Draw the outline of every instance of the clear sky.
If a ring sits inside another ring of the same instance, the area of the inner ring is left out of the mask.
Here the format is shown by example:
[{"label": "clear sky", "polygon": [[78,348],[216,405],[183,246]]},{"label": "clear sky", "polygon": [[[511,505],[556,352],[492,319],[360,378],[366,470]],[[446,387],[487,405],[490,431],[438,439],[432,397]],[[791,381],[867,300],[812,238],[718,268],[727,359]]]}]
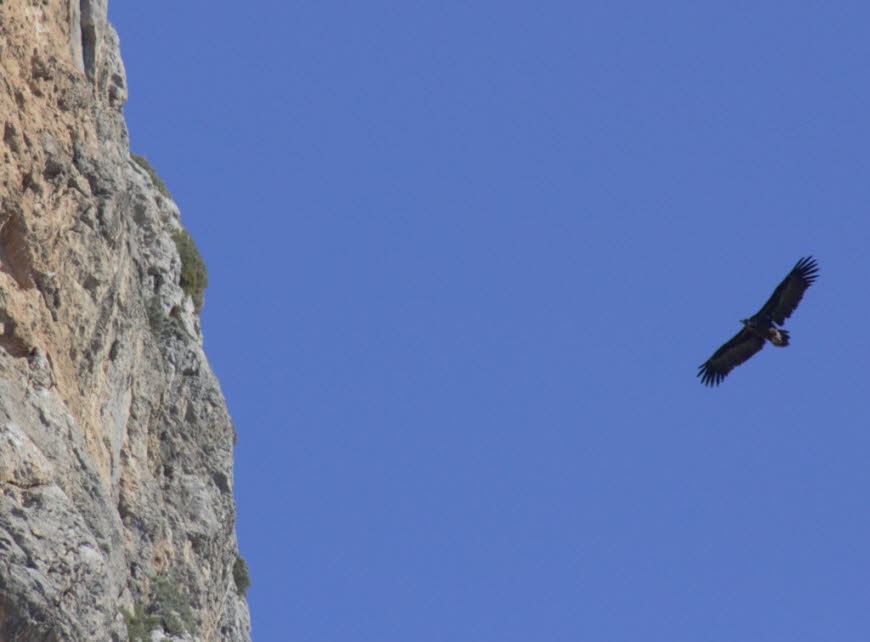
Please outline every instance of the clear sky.
[{"label": "clear sky", "polygon": [[[250,564],[254,640],[319,642],[638,642],[865,642],[870,636],[870,413],[868,406],[870,179],[870,6],[865,2],[634,2],[365,0],[112,2],[109,14],[120,34],[131,94],[126,110],[133,151],[146,155],[171,189],[208,265],[210,280],[203,316],[205,343],[238,430],[235,485],[241,551]],[[815,255],[822,273],[788,324],[793,346],[765,349],[712,390],[695,379],[697,367],[759,308],[798,258]]]}]

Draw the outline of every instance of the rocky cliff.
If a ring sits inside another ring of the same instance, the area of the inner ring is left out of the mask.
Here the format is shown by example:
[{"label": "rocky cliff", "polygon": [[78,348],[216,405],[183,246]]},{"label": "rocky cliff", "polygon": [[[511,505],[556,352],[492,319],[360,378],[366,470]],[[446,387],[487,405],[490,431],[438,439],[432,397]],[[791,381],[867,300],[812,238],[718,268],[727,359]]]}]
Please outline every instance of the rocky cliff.
[{"label": "rocky cliff", "polygon": [[195,290],[182,277],[191,260],[175,203],[142,165],[131,158],[122,110],[127,91],[116,33],[106,20],[107,0],[0,0],[0,394],[0,640],[88,640],[167,639],[249,640],[249,616],[239,576],[232,466],[234,432],[220,389],[202,351]]}]

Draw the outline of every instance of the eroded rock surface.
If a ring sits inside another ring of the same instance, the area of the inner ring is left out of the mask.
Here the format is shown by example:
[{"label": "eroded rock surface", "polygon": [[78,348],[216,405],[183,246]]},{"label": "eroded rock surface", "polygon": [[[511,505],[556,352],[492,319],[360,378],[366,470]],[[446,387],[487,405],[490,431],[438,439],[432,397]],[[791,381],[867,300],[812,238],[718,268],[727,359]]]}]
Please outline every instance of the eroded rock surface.
[{"label": "eroded rock surface", "polygon": [[191,298],[179,287],[181,261],[172,235],[181,227],[177,206],[156,188],[147,172],[131,158],[122,110],[127,85],[116,34],[106,19],[106,0],[0,0],[0,395],[0,640],[124,640],[137,631],[157,639],[248,640],[249,612],[232,576],[237,557],[232,465],[233,429],[220,389],[202,351],[199,322]]}]

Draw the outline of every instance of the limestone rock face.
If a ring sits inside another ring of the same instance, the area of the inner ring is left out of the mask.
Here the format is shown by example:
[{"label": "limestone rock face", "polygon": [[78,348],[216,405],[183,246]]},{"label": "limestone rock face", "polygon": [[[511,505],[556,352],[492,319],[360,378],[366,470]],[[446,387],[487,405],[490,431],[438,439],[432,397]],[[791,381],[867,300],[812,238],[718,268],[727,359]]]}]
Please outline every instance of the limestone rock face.
[{"label": "limestone rock face", "polygon": [[234,430],[217,382],[202,351],[199,321],[190,297],[180,287],[181,259],[172,236],[181,228],[177,206],[156,188],[147,171],[131,159],[122,109],[126,96],[126,79],[115,32],[106,20],[107,0],[0,0],[0,395],[0,640],[124,640],[128,639],[249,640],[248,606],[236,587],[233,571],[237,558],[232,462]]}]

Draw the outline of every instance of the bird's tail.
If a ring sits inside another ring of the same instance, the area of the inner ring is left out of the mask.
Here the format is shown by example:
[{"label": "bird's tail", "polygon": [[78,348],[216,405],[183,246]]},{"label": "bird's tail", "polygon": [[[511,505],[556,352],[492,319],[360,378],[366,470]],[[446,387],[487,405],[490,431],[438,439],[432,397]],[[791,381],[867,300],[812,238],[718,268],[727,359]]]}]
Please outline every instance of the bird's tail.
[{"label": "bird's tail", "polygon": [[770,327],[768,337],[773,346],[784,347],[789,345],[790,339],[789,332],[783,329]]}]

